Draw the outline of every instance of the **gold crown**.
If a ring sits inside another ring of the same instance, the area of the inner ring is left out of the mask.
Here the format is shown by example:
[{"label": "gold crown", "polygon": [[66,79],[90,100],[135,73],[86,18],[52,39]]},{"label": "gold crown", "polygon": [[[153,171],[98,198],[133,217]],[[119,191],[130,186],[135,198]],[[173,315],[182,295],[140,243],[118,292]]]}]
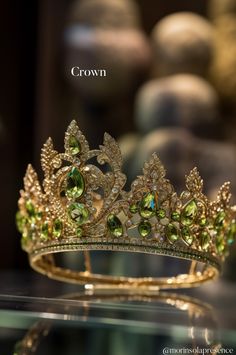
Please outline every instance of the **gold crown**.
[{"label": "gold crown", "polygon": [[[41,162],[45,177],[41,188],[35,170],[29,164],[24,180],[25,189],[20,192],[19,207],[17,214],[17,226],[22,235],[22,247],[29,255],[31,266],[38,271],[60,280],[80,283],[97,282],[104,284],[147,286],[170,287],[184,287],[196,285],[208,279],[214,278],[219,272],[223,261],[228,254],[229,246],[234,241],[236,232],[236,208],[230,206],[229,183],[225,183],[219,191],[216,201],[210,202],[203,192],[203,181],[195,167],[186,178],[186,190],[178,196],[169,181],[165,177],[165,170],[156,154],[152,155],[150,160],[144,164],[142,176],[138,176],[132,184],[129,193],[123,190],[127,177],[121,172],[122,158],[119,146],[111,136],[105,134],[103,143],[98,150],[89,150],[89,144],[73,120],[65,133],[65,153],[58,153],[54,148],[50,137],[42,148]],[[166,279],[117,277],[92,274],[88,260],[88,250],[107,250],[140,252],[173,256],[193,261],[190,273]],[[87,271],[79,272],[57,267],[53,258],[54,252],[85,251]],[[199,262],[203,265],[199,270]]]}]

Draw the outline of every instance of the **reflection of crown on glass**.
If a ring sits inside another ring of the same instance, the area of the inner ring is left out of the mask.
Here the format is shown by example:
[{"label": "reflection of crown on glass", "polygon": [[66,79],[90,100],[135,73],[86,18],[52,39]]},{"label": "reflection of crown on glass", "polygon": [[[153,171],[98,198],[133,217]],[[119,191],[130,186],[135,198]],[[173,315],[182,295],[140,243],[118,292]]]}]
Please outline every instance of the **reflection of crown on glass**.
[{"label": "reflection of crown on glass", "polygon": [[[178,196],[170,183],[165,177],[165,170],[155,153],[150,160],[144,164],[143,175],[137,177],[131,186],[131,192],[122,190],[127,177],[121,172],[122,159],[119,147],[113,138],[105,134],[104,141],[99,150],[90,150],[87,141],[80,131],[75,121],[71,121],[65,136],[65,153],[59,153],[54,150],[50,137],[42,148],[41,163],[45,176],[42,189],[38,181],[37,174],[29,164],[24,181],[25,189],[21,191],[17,216],[17,224],[22,236],[22,246],[29,254],[32,267],[54,278],[70,282],[86,283],[90,281],[117,284],[154,285],[174,287],[186,287],[213,278],[218,274],[223,260],[228,253],[228,247],[234,240],[236,232],[236,209],[229,205],[230,195],[228,182],[221,187],[216,202],[210,202],[202,192],[203,183],[195,167],[186,178],[186,190]],[[139,252],[172,256],[195,261],[195,269],[188,274],[166,279],[140,278],[116,277],[91,274],[89,270],[82,273],[56,267],[52,255],[57,252],[72,251],[88,251],[90,250],[105,250]],[[197,267],[199,261],[203,266],[201,272]],[[100,168],[94,165],[95,157]]]}]

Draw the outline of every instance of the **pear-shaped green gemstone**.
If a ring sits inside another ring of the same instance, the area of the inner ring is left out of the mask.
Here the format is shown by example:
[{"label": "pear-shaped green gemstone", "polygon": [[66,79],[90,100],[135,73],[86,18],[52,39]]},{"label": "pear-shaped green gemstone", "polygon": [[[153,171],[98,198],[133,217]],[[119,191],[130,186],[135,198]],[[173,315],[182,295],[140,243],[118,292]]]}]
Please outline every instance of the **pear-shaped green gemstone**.
[{"label": "pear-shaped green gemstone", "polygon": [[215,226],[219,228],[223,227],[223,226],[225,219],[225,213],[224,211],[220,211],[217,215],[215,221]]},{"label": "pear-shaped green gemstone", "polygon": [[113,236],[118,237],[122,236],[123,232],[123,227],[121,222],[119,218],[113,214],[110,214],[107,219],[107,226],[110,232]]},{"label": "pear-shaped green gemstone", "polygon": [[46,221],[42,224],[41,231],[40,239],[44,241],[47,241],[49,236],[49,223],[50,222]]},{"label": "pear-shaped green gemstone", "polygon": [[183,241],[188,245],[190,246],[193,242],[193,236],[190,231],[188,227],[184,227],[181,231]]},{"label": "pear-shaped green gemstone", "polygon": [[171,223],[166,226],[166,233],[168,240],[172,243],[176,242],[179,238],[179,234],[177,228]]},{"label": "pear-shaped green gemstone", "polygon": [[83,224],[88,220],[89,216],[89,212],[85,205],[80,203],[72,203],[69,207],[68,213],[72,221],[76,222],[78,225],[82,225]]},{"label": "pear-shaped green gemstone", "polygon": [[71,136],[69,139],[69,146],[70,152],[72,155],[76,155],[81,152],[81,147],[80,143],[76,137],[75,136]]},{"label": "pear-shaped green gemstone", "polygon": [[191,201],[187,203],[183,210],[181,214],[181,223],[184,225],[188,226],[192,224],[196,218],[198,211],[197,205],[195,201],[193,200],[191,200]]},{"label": "pear-shaped green gemstone", "polygon": [[224,239],[222,235],[220,235],[216,237],[216,248],[219,254],[220,254],[224,253],[225,249],[225,243]]},{"label": "pear-shaped green gemstone", "polygon": [[52,231],[53,237],[58,238],[61,236],[62,231],[62,227],[63,225],[60,219],[56,219],[53,224],[53,229]]},{"label": "pear-shaped green gemstone", "polygon": [[151,231],[151,225],[150,223],[146,221],[143,221],[139,223],[138,228],[139,234],[143,237],[145,237],[149,235]]},{"label": "pear-shaped green gemstone", "polygon": [[157,216],[160,220],[161,219],[165,218],[166,214],[165,210],[163,209],[159,209],[157,212]]},{"label": "pear-shaped green gemstone", "polygon": [[135,204],[131,204],[129,208],[129,211],[133,214],[137,213],[138,212],[138,208],[137,204],[133,203]]},{"label": "pear-shaped green gemstone", "polygon": [[232,222],[230,226],[226,236],[227,244],[230,245],[234,243],[236,238],[236,222]]},{"label": "pear-shaped green gemstone", "polygon": [[172,211],[171,217],[173,221],[179,221],[180,219],[180,213],[176,211],[174,211],[173,213]]},{"label": "pear-shaped green gemstone", "polygon": [[140,208],[139,212],[142,217],[145,218],[149,218],[155,215],[156,208],[155,195],[154,193],[149,193],[144,196],[145,197],[141,200],[140,204]]},{"label": "pear-shaped green gemstone", "polygon": [[24,216],[22,214],[19,210],[16,214],[16,224],[17,228],[20,233],[24,233],[23,232],[27,223],[27,218]]},{"label": "pear-shaped green gemstone", "polygon": [[210,235],[206,232],[202,232],[200,236],[200,243],[201,249],[206,251],[209,248],[210,244]]},{"label": "pear-shaped green gemstone", "polygon": [[81,197],[84,192],[85,185],[83,176],[82,175],[79,170],[75,167],[73,167],[68,174],[67,177],[66,196],[69,198],[75,199]]}]

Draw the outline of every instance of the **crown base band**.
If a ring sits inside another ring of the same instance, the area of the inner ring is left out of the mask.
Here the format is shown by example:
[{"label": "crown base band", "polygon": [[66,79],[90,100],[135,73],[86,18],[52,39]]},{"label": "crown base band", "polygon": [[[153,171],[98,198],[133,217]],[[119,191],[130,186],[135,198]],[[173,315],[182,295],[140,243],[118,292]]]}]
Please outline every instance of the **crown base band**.
[{"label": "crown base band", "polygon": [[[68,244],[68,240],[52,243],[47,246],[38,247],[30,256],[30,263],[33,269],[53,279],[69,283],[86,285],[92,283],[102,287],[128,289],[132,288],[159,289],[164,289],[187,288],[197,286],[205,282],[213,279],[217,277],[221,268],[219,261],[212,255],[205,253],[201,253],[198,251],[181,248],[174,250],[166,245],[159,246],[148,243],[131,245],[130,242],[114,242],[102,240],[100,242],[87,239],[85,240],[74,238],[73,243]],[[132,252],[137,252],[174,257],[192,261],[195,266],[188,274],[180,274],[176,276],[167,278],[163,277],[159,278],[151,277],[136,277],[114,276],[102,275],[92,273],[87,266],[85,271],[81,272],[59,267],[55,265],[54,254],[63,252],[80,251],[85,252],[97,250]],[[197,271],[197,264],[203,263],[202,271]]]}]

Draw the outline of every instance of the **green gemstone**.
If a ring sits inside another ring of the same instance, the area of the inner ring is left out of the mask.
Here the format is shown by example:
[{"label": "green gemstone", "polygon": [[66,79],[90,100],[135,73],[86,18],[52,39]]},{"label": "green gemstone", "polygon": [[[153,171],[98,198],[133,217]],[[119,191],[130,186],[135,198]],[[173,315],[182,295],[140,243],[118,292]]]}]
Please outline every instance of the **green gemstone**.
[{"label": "green gemstone", "polygon": [[180,219],[180,213],[177,212],[177,211],[173,211],[175,212],[172,212],[171,216],[172,220],[177,221],[181,220]]},{"label": "green gemstone", "polygon": [[207,225],[207,218],[205,217],[201,217],[200,221],[199,222],[200,226],[202,226],[202,227]]},{"label": "green gemstone", "polygon": [[16,222],[17,228],[20,233],[24,233],[23,232],[27,223],[27,219],[26,217],[22,215],[20,211],[19,210],[16,214]]},{"label": "green gemstone", "polygon": [[137,204],[133,203],[135,204],[131,204],[129,208],[129,211],[133,214],[137,213],[138,212],[138,208]]},{"label": "green gemstone", "polygon": [[57,219],[54,221],[52,233],[53,237],[58,238],[61,236],[63,224],[62,224],[61,220]]},{"label": "green gemstone", "polygon": [[225,249],[225,243],[224,239],[222,235],[220,235],[216,237],[216,248],[219,254],[220,254],[224,253]]},{"label": "green gemstone", "polygon": [[179,234],[177,228],[171,223],[166,226],[166,232],[168,240],[172,243],[176,242],[179,238]]},{"label": "green gemstone", "polygon": [[224,211],[220,211],[217,215],[215,221],[215,226],[218,227],[223,227],[223,226],[225,219],[225,213]]},{"label": "green gemstone", "polygon": [[81,147],[80,143],[76,137],[75,136],[71,136],[69,139],[69,145],[70,151],[72,155],[76,155],[81,152]]},{"label": "green gemstone", "polygon": [[82,229],[81,228],[77,228],[76,233],[79,238],[82,234]]},{"label": "green gemstone", "polygon": [[113,236],[118,237],[122,236],[123,232],[123,227],[121,222],[119,218],[113,214],[110,214],[107,219],[107,226],[109,230]]},{"label": "green gemstone", "polygon": [[31,200],[27,200],[25,205],[27,213],[28,213],[29,217],[35,217],[36,213],[35,211],[35,207]]},{"label": "green gemstone", "polygon": [[81,225],[88,221],[89,216],[89,212],[87,208],[83,205],[85,204],[77,203],[72,203],[69,207],[69,208],[68,212],[71,219],[79,225]]},{"label": "green gemstone", "polygon": [[144,237],[148,236],[150,234],[151,230],[151,225],[150,223],[146,221],[141,221],[143,222],[140,222],[138,226],[138,230],[141,236]]},{"label": "green gemstone", "polygon": [[188,226],[192,224],[196,218],[198,211],[196,202],[193,200],[191,200],[184,208],[181,214],[181,223],[184,225]]},{"label": "green gemstone", "polygon": [[193,240],[193,236],[190,231],[188,227],[185,227],[181,230],[182,238],[186,244],[190,246],[191,244],[192,246]]},{"label": "green gemstone", "polygon": [[230,226],[226,236],[227,244],[230,245],[234,243],[235,242],[236,234],[236,222],[232,222]]},{"label": "green gemstone", "polygon": [[49,234],[49,223],[50,222],[46,221],[42,224],[41,231],[40,239],[44,241],[48,240]]},{"label": "green gemstone", "polygon": [[160,220],[161,219],[165,218],[166,214],[165,210],[163,209],[159,209],[157,212],[157,216]]},{"label": "green gemstone", "polygon": [[201,249],[206,251],[209,248],[210,244],[210,235],[206,232],[202,232],[200,236],[200,243]]},{"label": "green gemstone", "polygon": [[67,175],[67,179],[66,196],[69,198],[75,199],[81,197],[84,192],[85,186],[85,184],[84,179],[82,175],[76,167],[73,167],[69,173]]},{"label": "green gemstone", "polygon": [[139,212],[142,217],[145,218],[149,218],[155,215],[156,208],[155,195],[154,193],[149,193],[144,196],[145,197],[141,200],[140,204],[140,208]]}]

